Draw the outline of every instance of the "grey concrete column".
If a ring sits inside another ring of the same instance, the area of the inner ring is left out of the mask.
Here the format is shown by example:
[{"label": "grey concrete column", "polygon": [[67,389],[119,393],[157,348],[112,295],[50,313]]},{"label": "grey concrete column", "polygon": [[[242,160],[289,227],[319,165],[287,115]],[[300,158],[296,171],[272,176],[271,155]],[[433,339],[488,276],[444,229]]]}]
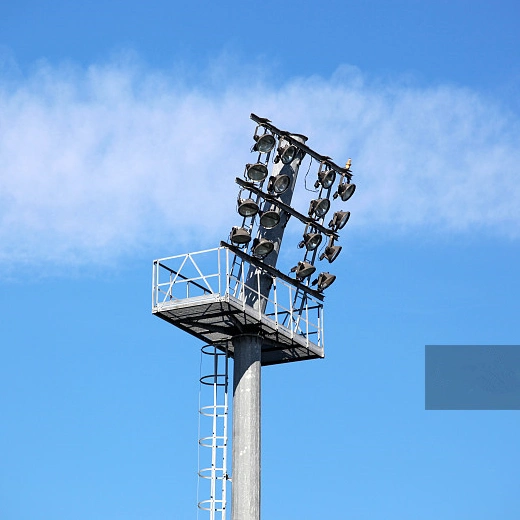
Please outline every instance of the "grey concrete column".
[{"label": "grey concrete column", "polygon": [[241,335],[233,338],[234,354],[232,452],[232,520],[260,520],[261,429],[261,349],[262,341],[261,337],[252,335]]}]

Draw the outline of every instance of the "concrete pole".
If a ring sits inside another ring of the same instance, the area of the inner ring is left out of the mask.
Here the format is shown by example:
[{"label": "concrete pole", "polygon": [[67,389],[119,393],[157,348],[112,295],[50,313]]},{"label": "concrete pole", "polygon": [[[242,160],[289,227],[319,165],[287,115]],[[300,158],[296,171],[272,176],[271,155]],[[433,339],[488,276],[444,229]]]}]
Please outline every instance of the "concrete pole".
[{"label": "concrete pole", "polygon": [[260,520],[260,485],[261,463],[260,456],[261,438],[261,408],[260,404],[261,394],[261,350],[262,340],[261,336],[245,335],[233,337],[234,352],[233,411],[232,440],[232,520]]},{"label": "concrete pole", "polygon": [[[255,335],[240,335],[233,338],[234,354],[234,374],[232,448],[232,520],[260,520],[261,428],[261,355],[262,337]],[[252,307],[264,311],[272,283],[270,276],[260,275],[260,288],[258,288],[257,269],[251,265],[247,275],[246,285],[252,289],[246,292],[246,303]],[[282,212],[281,221],[275,228],[269,229],[260,228],[258,238],[266,238],[274,242],[275,249],[264,259],[264,263],[275,267],[288,216]],[[291,179],[290,188],[279,197],[285,204],[290,205],[301,159],[297,158],[291,164],[285,165],[280,162],[273,166],[272,175],[281,173],[289,175]],[[307,140],[305,136],[294,135],[293,137],[303,143]],[[285,140],[280,139],[280,144],[288,144]]]}]

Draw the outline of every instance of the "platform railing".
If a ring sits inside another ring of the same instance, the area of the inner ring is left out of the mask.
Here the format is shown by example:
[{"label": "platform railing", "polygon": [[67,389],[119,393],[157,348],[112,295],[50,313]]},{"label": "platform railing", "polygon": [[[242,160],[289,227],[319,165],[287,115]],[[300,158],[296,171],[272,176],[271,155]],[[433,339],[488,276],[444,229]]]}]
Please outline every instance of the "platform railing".
[{"label": "platform railing", "polygon": [[[181,301],[196,300],[214,296],[232,298],[235,304],[242,308],[257,313],[259,320],[266,319],[272,320],[277,327],[283,327],[293,337],[297,335],[318,346],[323,348],[323,304],[310,294],[304,293],[297,287],[277,277],[264,273],[272,277],[272,288],[268,298],[260,293],[260,271],[257,270],[256,280],[246,280],[249,263],[236,257],[233,252],[225,247],[216,248],[159,259],[153,262],[152,308],[156,311]],[[246,296],[252,292],[255,293],[262,304],[255,309],[248,305]]]}]

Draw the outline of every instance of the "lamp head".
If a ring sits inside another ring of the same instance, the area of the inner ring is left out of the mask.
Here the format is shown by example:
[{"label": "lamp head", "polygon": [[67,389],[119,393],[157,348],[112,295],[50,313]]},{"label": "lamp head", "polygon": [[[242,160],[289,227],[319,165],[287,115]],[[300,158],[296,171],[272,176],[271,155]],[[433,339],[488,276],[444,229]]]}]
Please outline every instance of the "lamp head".
[{"label": "lamp head", "polygon": [[310,251],[316,249],[320,244],[322,240],[322,235],[319,233],[305,233],[303,236],[303,241],[299,243],[299,247],[306,247],[306,249]]},{"label": "lamp head", "polygon": [[333,170],[327,170],[325,171],[321,171],[318,175],[318,179],[315,184],[315,188],[319,188],[320,183],[323,188],[327,189],[331,187],[334,183],[336,176],[336,172]]},{"label": "lamp head", "polygon": [[246,217],[251,217],[255,215],[259,212],[259,208],[257,203],[252,199],[242,199],[238,198],[238,212],[241,216]]},{"label": "lamp head", "polygon": [[263,212],[260,217],[260,225],[267,229],[275,228],[279,223],[281,218],[280,212],[277,208],[273,208]]},{"label": "lamp head", "polygon": [[317,289],[320,293],[321,292],[328,287],[335,281],[336,277],[336,276],[331,274],[327,272],[323,272],[319,274],[318,278],[313,281],[311,285],[317,285]]},{"label": "lamp head", "polygon": [[333,238],[331,238],[324,252],[320,256],[320,260],[326,259],[331,263],[337,258],[343,248],[340,246],[335,246],[333,243]]},{"label": "lamp head", "polygon": [[274,147],[276,142],[275,138],[272,134],[266,133],[262,135],[254,135],[254,139],[256,142],[254,146],[253,145],[253,150],[257,151],[261,153],[267,153],[271,151]]},{"label": "lamp head", "polygon": [[339,195],[342,201],[347,201],[353,194],[356,188],[356,184],[344,183],[343,183],[338,186],[338,190],[337,191],[334,195],[334,199],[335,198]]},{"label": "lamp head", "polygon": [[280,146],[277,150],[278,154],[275,158],[275,162],[281,161],[285,165],[289,164],[297,157],[298,153],[298,148],[293,145],[288,145],[284,146]]},{"label": "lamp head", "polygon": [[348,221],[350,217],[350,211],[343,212],[345,211],[339,211],[334,213],[333,217],[329,224],[329,226],[333,231],[337,231],[341,229],[345,226]]},{"label": "lamp head", "polygon": [[263,258],[273,251],[274,247],[274,243],[268,239],[262,238],[256,238],[253,242],[252,250],[252,254],[256,257]]},{"label": "lamp head", "polygon": [[330,207],[330,201],[324,197],[320,199],[315,199],[311,201],[309,209],[309,216],[317,218],[323,217],[328,211]]},{"label": "lamp head", "polygon": [[240,245],[246,244],[250,242],[251,238],[249,231],[243,228],[237,227],[233,227],[231,231],[229,239],[233,243]]},{"label": "lamp head", "polygon": [[291,272],[295,272],[295,275],[298,280],[302,280],[312,275],[316,271],[316,267],[308,262],[300,261],[297,265],[291,269]]},{"label": "lamp head", "polygon": [[246,164],[246,174],[249,179],[254,182],[261,182],[266,178],[268,174],[268,170],[265,164],[259,163],[254,164]]},{"label": "lamp head", "polygon": [[271,177],[269,181],[268,188],[268,192],[273,192],[277,195],[284,193],[289,187],[291,182],[291,178],[285,174],[280,174]]}]

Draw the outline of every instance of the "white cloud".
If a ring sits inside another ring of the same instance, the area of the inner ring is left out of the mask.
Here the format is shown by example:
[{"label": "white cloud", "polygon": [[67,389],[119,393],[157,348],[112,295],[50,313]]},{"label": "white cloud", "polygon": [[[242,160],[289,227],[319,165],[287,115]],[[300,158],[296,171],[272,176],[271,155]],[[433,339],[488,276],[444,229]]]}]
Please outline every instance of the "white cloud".
[{"label": "white cloud", "polygon": [[[351,229],[403,233],[420,230],[466,233],[477,231],[516,237],[520,228],[520,190],[516,176],[520,161],[519,120],[474,91],[450,86],[426,88],[366,83],[358,71],[344,66],[331,78],[297,78],[276,86],[258,79],[252,84],[241,74],[217,74],[216,78],[233,77],[229,82],[190,88],[177,73],[153,73],[128,64],[93,66],[87,70],[41,66],[31,77],[0,86],[0,263],[35,260],[60,264],[108,261],[146,246],[158,248],[158,254],[215,246],[237,222],[234,200],[238,191],[233,178],[242,174],[244,164],[252,159],[249,150],[254,127],[248,116],[251,111],[271,119],[277,126],[309,135],[309,146],[334,158],[339,165],[351,156],[358,190],[349,205],[353,213]],[[301,190],[300,201],[309,194]]]}]

